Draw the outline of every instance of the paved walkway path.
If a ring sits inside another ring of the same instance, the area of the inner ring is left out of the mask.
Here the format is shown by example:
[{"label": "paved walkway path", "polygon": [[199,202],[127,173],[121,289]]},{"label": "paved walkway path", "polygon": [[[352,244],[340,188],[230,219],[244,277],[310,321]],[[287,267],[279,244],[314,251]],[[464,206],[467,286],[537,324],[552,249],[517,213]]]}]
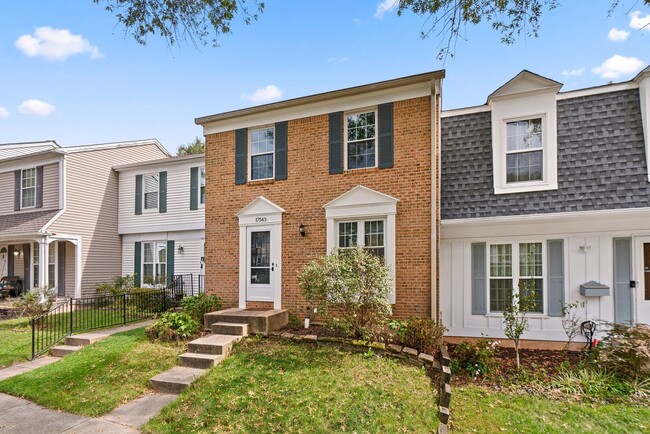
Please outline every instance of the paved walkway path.
[{"label": "paved walkway path", "polygon": [[[33,434],[53,434],[138,433],[138,429],[150,419],[159,413],[164,406],[176,399],[178,395],[158,394],[148,394],[129,402],[101,417],[97,418],[76,415],[45,408],[27,400],[0,393],[0,433]],[[11,366],[0,370],[0,381],[57,362],[60,358],[47,356],[32,361]],[[147,321],[125,326],[95,331],[89,334],[95,335],[100,334],[107,336],[145,326],[153,321]],[[81,333],[75,337],[84,337]]]}]

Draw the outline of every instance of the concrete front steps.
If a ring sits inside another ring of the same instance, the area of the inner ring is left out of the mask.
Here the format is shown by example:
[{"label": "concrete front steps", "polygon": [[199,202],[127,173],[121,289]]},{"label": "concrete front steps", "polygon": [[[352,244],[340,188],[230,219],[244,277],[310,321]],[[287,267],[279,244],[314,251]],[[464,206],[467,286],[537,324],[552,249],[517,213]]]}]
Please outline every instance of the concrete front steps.
[{"label": "concrete front steps", "polygon": [[250,333],[262,333],[267,334],[282,327],[288,323],[288,310],[270,310],[266,311],[239,309],[228,309],[206,314],[204,318],[206,330],[211,333],[188,343],[188,351],[179,356],[179,366],[157,375],[152,378],[149,384],[152,389],[164,393],[179,394],[198,378],[206,373],[208,369],[221,363],[229,354],[234,343],[239,341]]},{"label": "concrete front steps", "polygon": [[52,356],[57,357],[63,357],[80,349],[85,346],[89,345],[102,339],[108,336],[108,334],[92,333],[85,333],[77,335],[65,337],[65,344],[53,347],[51,351]]}]

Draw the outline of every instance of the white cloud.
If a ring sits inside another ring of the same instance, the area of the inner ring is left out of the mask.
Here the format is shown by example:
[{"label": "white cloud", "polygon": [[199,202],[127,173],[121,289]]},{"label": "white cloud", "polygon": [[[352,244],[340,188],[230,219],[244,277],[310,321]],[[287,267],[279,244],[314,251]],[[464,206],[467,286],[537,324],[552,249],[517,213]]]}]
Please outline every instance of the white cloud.
[{"label": "white cloud", "polygon": [[24,35],[19,37],[15,42],[15,46],[26,55],[32,57],[42,57],[48,60],[64,60],[70,56],[80,54],[88,54],[91,59],[98,59],[104,57],[97,46],[92,46],[88,40],[80,35],[74,35],[67,29],[57,29],[47,26],[37,28],[32,35]]},{"label": "white cloud", "polygon": [[621,30],[616,28],[612,28],[608,33],[608,39],[612,41],[621,42],[627,40],[630,35],[630,32],[625,30]]},{"label": "white cloud", "polygon": [[601,76],[601,78],[618,79],[620,76],[627,75],[634,73],[641,69],[645,64],[645,62],[634,57],[626,57],[619,55],[614,55],[606,60],[599,66],[592,69],[592,73]]},{"label": "white cloud", "polygon": [[28,115],[36,115],[43,116],[51,114],[56,108],[52,105],[46,102],[40,100],[34,99],[30,99],[21,103],[18,109],[20,113]]},{"label": "white cloud", "polygon": [[633,11],[631,15],[630,23],[629,24],[631,28],[636,29],[641,29],[650,30],[650,13],[642,17],[640,11]]},{"label": "white cloud", "polygon": [[272,101],[278,99],[282,97],[283,93],[281,89],[274,85],[267,85],[266,87],[260,88],[251,94],[244,97],[252,102],[257,103],[264,103]]},{"label": "white cloud", "polygon": [[359,18],[354,18],[353,21],[353,23],[358,24],[359,24],[363,21]]},{"label": "white cloud", "polygon": [[398,4],[398,0],[384,0],[379,4],[378,4],[374,17],[374,18],[381,19],[385,14],[385,13],[390,11],[395,8]]},{"label": "white cloud", "polygon": [[348,59],[348,57],[331,57],[327,59],[327,63],[342,63],[347,61]]},{"label": "white cloud", "polygon": [[562,75],[566,77],[576,77],[580,76],[584,73],[586,68],[584,66],[579,68],[568,70],[563,70]]},{"label": "white cloud", "polygon": [[10,112],[5,108],[1,106],[0,107],[0,118],[5,118],[10,116]]}]

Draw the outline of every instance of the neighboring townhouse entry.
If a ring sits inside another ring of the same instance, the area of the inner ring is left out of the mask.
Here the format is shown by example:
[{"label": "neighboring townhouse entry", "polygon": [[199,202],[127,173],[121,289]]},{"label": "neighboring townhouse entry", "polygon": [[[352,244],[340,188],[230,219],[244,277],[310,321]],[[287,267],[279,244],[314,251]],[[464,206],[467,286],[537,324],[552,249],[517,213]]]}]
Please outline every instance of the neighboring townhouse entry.
[{"label": "neighboring townhouse entry", "polygon": [[650,237],[641,237],[636,240],[635,252],[636,254],[636,291],[637,321],[643,323],[650,324]]}]

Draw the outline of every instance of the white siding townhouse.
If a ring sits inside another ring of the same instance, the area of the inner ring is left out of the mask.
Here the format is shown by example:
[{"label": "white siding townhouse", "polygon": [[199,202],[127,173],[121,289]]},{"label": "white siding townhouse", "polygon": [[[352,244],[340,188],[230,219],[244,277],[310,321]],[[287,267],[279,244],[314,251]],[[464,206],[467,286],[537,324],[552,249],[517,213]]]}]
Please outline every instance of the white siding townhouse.
[{"label": "white siding townhouse", "polygon": [[630,81],[560,93],[562,84],[527,71],[522,72],[491,94],[484,105],[442,112],[442,209],[440,263],[441,316],[451,336],[503,338],[503,312],[507,292],[522,280],[535,279],[537,304],[531,316],[532,328],[522,336],[529,340],[567,341],[561,322],[561,308],[565,303],[583,301],[588,304],[579,312],[584,320],[650,323],[650,66]]},{"label": "white siding townhouse", "polygon": [[197,291],[203,285],[205,232],[205,181],[204,154],[196,154],[116,166],[115,171],[119,173],[120,186],[119,197],[119,217],[118,232],[122,239],[122,275],[135,275],[136,285],[171,284],[173,276],[183,276],[184,289]]}]

